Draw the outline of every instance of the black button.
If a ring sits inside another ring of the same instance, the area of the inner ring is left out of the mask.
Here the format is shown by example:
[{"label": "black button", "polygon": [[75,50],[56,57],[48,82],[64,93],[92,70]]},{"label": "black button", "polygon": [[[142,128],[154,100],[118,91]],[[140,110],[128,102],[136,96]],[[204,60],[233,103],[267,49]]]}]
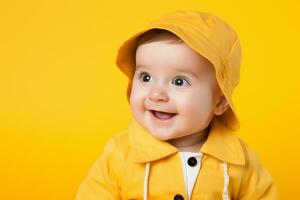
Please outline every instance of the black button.
[{"label": "black button", "polygon": [[176,194],[173,199],[176,200],[184,200],[183,196],[179,194]]},{"label": "black button", "polygon": [[193,167],[193,166],[197,165],[197,159],[194,157],[190,157],[188,160],[188,164]]}]

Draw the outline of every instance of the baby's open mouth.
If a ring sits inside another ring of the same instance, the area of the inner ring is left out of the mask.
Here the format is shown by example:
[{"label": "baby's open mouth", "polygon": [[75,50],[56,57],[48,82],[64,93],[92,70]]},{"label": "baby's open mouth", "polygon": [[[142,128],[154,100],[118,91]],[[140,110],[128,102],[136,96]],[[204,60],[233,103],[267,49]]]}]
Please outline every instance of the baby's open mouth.
[{"label": "baby's open mouth", "polygon": [[170,113],[159,111],[154,110],[150,110],[153,115],[154,116],[159,119],[162,120],[166,120],[170,119],[176,115],[178,114],[176,113]]}]

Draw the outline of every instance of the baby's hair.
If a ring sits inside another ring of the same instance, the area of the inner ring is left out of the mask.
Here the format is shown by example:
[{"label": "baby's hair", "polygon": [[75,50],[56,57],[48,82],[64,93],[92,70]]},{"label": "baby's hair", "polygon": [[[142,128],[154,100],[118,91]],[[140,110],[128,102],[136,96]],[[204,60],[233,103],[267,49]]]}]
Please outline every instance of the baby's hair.
[{"label": "baby's hair", "polygon": [[152,29],[144,33],[140,36],[136,46],[138,47],[140,45],[149,43],[157,41],[166,41],[170,44],[176,44],[183,43],[183,40],[173,33],[169,31],[168,30],[155,28],[156,29]]},{"label": "baby's hair", "polygon": [[[179,44],[184,43],[182,39],[173,33],[167,30],[163,29],[153,28],[155,29],[151,29],[142,34],[141,35],[138,39],[135,49],[134,56],[135,54],[137,49],[140,45],[149,43],[157,41],[164,41],[168,43],[169,44]],[[134,62],[135,64],[135,60],[134,58]]]}]

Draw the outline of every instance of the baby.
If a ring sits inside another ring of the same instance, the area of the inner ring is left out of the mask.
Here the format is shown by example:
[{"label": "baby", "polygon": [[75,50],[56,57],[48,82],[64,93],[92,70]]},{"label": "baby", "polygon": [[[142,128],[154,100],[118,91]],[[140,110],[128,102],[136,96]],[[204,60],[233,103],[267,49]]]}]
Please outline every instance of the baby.
[{"label": "baby", "polygon": [[116,64],[129,79],[127,95],[132,115],[132,119],[127,129],[116,134],[109,139],[102,153],[95,162],[87,175],[80,185],[76,196],[77,200],[141,199],[168,200],[198,200],[237,199],[241,200],[276,199],[276,187],[270,174],[261,164],[255,152],[237,136],[239,121],[232,99],[233,90],[239,82],[239,78],[241,59],[241,48],[237,34],[228,24],[216,16],[208,13],[192,10],[172,12],[154,21],[142,31],[134,35],[123,44],[119,50]]}]

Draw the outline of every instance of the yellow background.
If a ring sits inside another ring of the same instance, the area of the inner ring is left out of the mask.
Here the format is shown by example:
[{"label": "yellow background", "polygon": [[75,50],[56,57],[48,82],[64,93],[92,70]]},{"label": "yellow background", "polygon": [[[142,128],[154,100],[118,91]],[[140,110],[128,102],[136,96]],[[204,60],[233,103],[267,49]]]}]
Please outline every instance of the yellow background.
[{"label": "yellow background", "polygon": [[240,85],[235,89],[234,100],[241,122],[240,137],[256,150],[261,160],[273,176],[278,187],[279,199],[296,199],[299,192],[297,185],[300,179],[299,165],[300,141],[300,120],[299,35],[299,1],[219,0],[176,1],[172,0],[132,1],[62,1],[1,1],[0,6],[0,160],[0,199],[63,199],[73,199],[79,184],[102,149],[105,142],[110,136],[126,127],[130,119],[129,107],[126,100],[127,78],[116,68],[115,61],[117,50],[124,40],[141,29],[154,18],[177,9],[197,9],[213,13],[221,17],[235,28],[240,37],[243,53]]}]

